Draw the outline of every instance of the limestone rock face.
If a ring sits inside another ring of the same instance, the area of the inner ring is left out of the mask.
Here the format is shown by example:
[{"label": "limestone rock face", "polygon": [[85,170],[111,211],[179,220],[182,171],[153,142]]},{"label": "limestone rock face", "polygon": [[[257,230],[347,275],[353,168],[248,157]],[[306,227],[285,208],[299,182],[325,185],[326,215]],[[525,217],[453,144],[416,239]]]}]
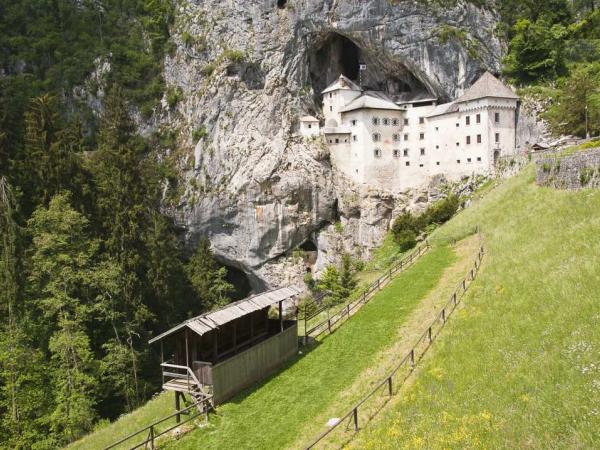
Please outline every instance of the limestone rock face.
[{"label": "limestone rock face", "polygon": [[176,48],[166,60],[164,77],[171,92],[179,92],[179,102],[166,102],[157,123],[179,131],[179,139],[190,151],[180,162],[184,191],[176,213],[185,228],[190,246],[202,235],[208,236],[219,259],[246,272],[256,290],[300,279],[305,271],[300,264],[291,269],[291,251],[309,240],[319,248],[317,269],[333,259],[340,247],[364,257],[380,242],[393,218],[405,207],[416,208],[436,195],[435,188],[393,195],[350,184],[332,169],[322,138],[305,139],[298,136],[298,118],[306,113],[320,117],[319,92],[342,73],[358,79],[358,63],[368,65],[362,76],[363,85],[396,93],[404,91],[429,91],[444,100],[457,96],[486,69],[498,73],[504,48],[493,32],[498,17],[492,10],[480,9],[464,0],[447,9],[420,1],[290,0],[196,0],[179,3],[173,31]]}]

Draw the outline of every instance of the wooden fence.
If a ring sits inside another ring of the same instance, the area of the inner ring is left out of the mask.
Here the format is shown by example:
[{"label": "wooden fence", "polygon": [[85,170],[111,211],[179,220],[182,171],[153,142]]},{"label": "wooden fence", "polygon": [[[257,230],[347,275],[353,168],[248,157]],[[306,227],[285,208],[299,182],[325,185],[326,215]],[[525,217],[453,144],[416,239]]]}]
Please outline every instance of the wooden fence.
[{"label": "wooden fence", "polygon": [[335,313],[324,320],[309,328],[307,324],[309,320],[317,316],[329,308],[320,304],[311,314],[307,314],[305,309],[304,320],[304,343],[307,343],[309,337],[316,338],[326,332],[331,333],[337,324],[341,324],[343,320],[347,319],[365,304],[380,290],[389,283],[395,274],[404,270],[410,266],[421,256],[427,252],[430,248],[428,241],[426,241],[406,257],[394,264],[388,269],[386,269],[386,273],[368,286],[364,290],[356,300],[351,301],[344,305]]},{"label": "wooden fence", "polygon": [[[199,401],[168,416],[164,417],[110,445],[103,450],[122,448],[126,448],[130,450],[141,448],[147,449],[148,448],[153,449],[157,448],[155,442],[157,438],[179,427],[184,424],[204,415],[206,422],[208,419],[208,412],[212,407],[211,401],[212,395]],[[176,417],[176,424],[169,426],[165,429],[161,429],[161,425],[173,418]],[[180,415],[187,415],[187,418],[180,420]],[[143,438],[141,441],[131,442],[135,439],[140,439]]]},{"label": "wooden fence", "polygon": [[359,431],[361,423],[367,423],[400,388],[413,371],[415,366],[421,359],[430,347],[461,300],[469,286],[475,278],[479,270],[484,254],[484,247],[481,245],[472,267],[456,288],[446,304],[438,313],[434,320],[427,328],[412,348],[394,368],[388,376],[377,384],[374,388],[332,426],[322,433],[305,448],[312,449],[328,437],[333,438],[332,433],[342,433],[341,440],[346,442],[353,436],[347,436],[347,432],[351,429],[353,434]]}]

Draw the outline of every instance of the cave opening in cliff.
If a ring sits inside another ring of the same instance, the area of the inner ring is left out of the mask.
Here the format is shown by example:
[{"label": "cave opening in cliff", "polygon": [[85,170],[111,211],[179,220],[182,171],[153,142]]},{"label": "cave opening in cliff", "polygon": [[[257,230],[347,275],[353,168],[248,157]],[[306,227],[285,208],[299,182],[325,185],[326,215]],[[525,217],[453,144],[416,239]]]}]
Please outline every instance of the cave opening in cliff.
[{"label": "cave opening in cliff", "polygon": [[246,273],[238,268],[229,265],[225,265],[227,271],[226,276],[226,280],[233,285],[234,291],[230,295],[231,301],[235,301],[240,300],[247,297],[252,294],[253,290],[249,279]]},{"label": "cave opening in cliff", "polygon": [[[342,74],[361,85],[366,90],[375,90],[384,92],[393,97],[421,94],[426,94],[430,91],[419,79],[401,60],[382,49],[369,46],[361,46],[360,42],[335,32],[329,32],[325,34],[314,34],[307,56],[309,82],[312,86],[317,105],[321,100],[321,92]],[[362,64],[364,70],[359,70]]]},{"label": "cave opening in cliff", "polygon": [[281,9],[285,8],[287,1],[288,0],[277,0],[277,6],[280,10]]}]

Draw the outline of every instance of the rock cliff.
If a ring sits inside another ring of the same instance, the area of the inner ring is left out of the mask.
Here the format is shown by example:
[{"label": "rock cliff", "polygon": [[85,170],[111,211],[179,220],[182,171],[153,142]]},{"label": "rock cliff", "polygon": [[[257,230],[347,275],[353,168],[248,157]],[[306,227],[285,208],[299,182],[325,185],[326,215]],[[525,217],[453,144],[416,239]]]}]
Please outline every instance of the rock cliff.
[{"label": "rock cliff", "polygon": [[381,240],[395,214],[406,207],[418,209],[439,194],[434,186],[403,193],[382,192],[352,184],[331,168],[325,144],[319,139],[306,140],[298,136],[298,117],[308,113],[320,116],[319,92],[341,73],[357,79],[359,63],[368,65],[362,80],[364,85],[394,93],[426,90],[444,99],[454,98],[486,69],[498,73],[504,48],[493,32],[498,18],[494,12],[461,0],[444,8],[434,1],[351,0],[198,0],[179,3],[173,32],[176,46],[165,62],[165,77],[169,90],[159,122],[178,131],[181,146],[190,150],[179,153],[178,163],[184,181],[181,202],[175,206],[191,246],[200,235],[208,235],[219,259],[246,272],[255,290],[300,279],[307,269],[291,257],[293,250],[304,244],[318,247],[317,269],[333,259],[341,248],[364,257]]}]

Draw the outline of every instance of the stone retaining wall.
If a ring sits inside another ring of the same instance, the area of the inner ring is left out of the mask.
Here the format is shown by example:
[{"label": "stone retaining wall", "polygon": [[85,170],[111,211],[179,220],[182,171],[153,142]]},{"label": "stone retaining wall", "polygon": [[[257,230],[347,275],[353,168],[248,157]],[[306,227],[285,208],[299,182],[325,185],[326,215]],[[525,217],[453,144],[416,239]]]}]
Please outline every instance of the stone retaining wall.
[{"label": "stone retaining wall", "polygon": [[559,154],[550,155],[539,158],[536,162],[536,183],[541,186],[545,186],[560,189],[600,188],[600,148],[595,148],[590,150],[580,151],[570,155],[562,156]]}]

